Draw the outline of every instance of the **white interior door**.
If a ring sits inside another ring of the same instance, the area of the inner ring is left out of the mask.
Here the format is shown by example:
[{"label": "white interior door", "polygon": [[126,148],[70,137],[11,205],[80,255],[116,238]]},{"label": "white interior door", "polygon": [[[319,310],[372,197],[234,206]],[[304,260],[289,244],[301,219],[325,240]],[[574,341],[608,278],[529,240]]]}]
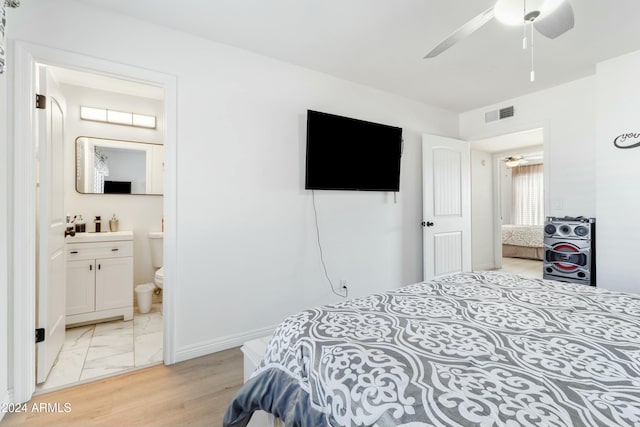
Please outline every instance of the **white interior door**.
[{"label": "white interior door", "polygon": [[471,271],[471,220],[470,185],[470,150],[468,142],[439,136],[424,134],[423,140],[423,236],[424,280],[463,271]]},{"label": "white interior door", "polygon": [[66,223],[64,209],[63,187],[64,183],[64,104],[56,84],[45,67],[38,65],[37,70],[37,80],[38,93],[46,96],[45,109],[37,109],[38,136],[37,141],[38,172],[37,183],[38,188],[37,267],[37,328],[45,328],[45,340],[36,345],[36,374],[37,384],[45,381],[64,342],[65,328],[65,266],[64,235]]}]

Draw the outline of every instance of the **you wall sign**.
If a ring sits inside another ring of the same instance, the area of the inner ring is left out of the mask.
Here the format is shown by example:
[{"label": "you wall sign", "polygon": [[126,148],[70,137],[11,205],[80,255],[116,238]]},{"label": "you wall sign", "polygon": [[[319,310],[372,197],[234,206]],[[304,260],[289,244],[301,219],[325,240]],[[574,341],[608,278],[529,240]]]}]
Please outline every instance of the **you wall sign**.
[{"label": "you wall sign", "polygon": [[622,149],[628,149],[633,148],[640,147],[640,133],[625,133],[616,137],[613,142],[615,147]]}]

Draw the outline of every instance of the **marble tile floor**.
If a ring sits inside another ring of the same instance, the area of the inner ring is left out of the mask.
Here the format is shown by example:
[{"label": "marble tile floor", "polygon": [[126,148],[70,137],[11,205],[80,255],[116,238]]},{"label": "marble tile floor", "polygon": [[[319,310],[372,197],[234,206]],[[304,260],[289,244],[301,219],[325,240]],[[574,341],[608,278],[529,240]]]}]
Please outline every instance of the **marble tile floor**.
[{"label": "marble tile floor", "polygon": [[162,363],[163,328],[161,304],[153,304],[150,312],[145,314],[134,312],[134,319],[130,321],[119,320],[66,329],[65,341],[56,361],[46,381],[36,387],[36,394],[48,392],[73,385],[134,370],[138,368]]}]

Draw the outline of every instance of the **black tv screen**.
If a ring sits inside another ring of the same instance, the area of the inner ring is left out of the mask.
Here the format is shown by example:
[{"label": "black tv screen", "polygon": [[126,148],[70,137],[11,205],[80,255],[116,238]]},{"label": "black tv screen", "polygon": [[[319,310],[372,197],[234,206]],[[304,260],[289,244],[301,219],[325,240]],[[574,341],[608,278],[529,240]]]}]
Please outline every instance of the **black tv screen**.
[{"label": "black tv screen", "polygon": [[104,194],[131,194],[131,181],[112,181],[104,180]]},{"label": "black tv screen", "polygon": [[314,111],[308,109],[307,120],[307,144],[305,189],[337,190],[399,191],[400,165],[402,146],[402,132],[401,128]]}]

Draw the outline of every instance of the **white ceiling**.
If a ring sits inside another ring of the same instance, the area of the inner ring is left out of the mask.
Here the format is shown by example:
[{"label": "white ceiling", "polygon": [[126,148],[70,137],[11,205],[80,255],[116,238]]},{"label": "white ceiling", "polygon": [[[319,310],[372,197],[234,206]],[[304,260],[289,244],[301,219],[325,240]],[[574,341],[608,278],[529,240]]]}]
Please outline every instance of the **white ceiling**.
[{"label": "white ceiling", "polygon": [[183,0],[79,0],[121,13],[272,57],[459,112],[466,111],[593,74],[597,62],[640,49],[640,37],[637,30],[640,5],[639,0],[570,0],[575,12],[575,28],[554,41],[536,36],[536,83],[529,83],[529,53],[521,49],[522,28],[506,27],[494,20],[467,39],[434,59],[426,60],[422,57],[440,41],[468,20],[494,4],[495,0]]}]

